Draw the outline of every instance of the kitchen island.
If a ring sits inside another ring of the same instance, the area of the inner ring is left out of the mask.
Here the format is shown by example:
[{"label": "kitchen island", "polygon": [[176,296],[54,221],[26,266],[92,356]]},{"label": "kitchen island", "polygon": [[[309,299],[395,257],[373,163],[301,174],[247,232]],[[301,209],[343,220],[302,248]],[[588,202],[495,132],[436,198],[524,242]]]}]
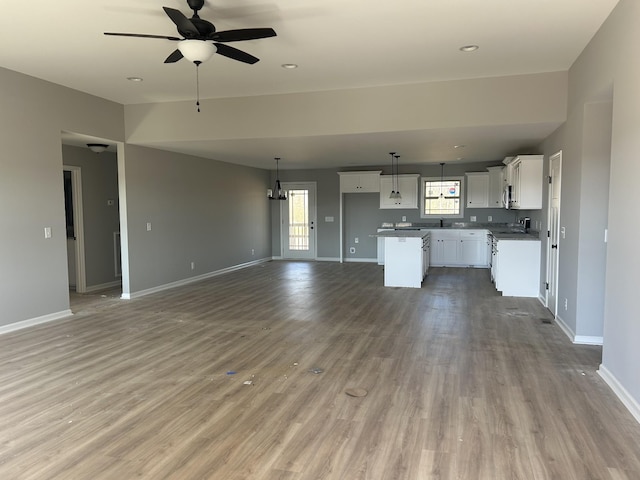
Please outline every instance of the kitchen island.
[{"label": "kitchen island", "polygon": [[401,287],[420,288],[429,266],[429,245],[430,235],[428,231],[394,230],[396,231],[381,231],[371,236],[384,239],[384,285],[388,287]]}]

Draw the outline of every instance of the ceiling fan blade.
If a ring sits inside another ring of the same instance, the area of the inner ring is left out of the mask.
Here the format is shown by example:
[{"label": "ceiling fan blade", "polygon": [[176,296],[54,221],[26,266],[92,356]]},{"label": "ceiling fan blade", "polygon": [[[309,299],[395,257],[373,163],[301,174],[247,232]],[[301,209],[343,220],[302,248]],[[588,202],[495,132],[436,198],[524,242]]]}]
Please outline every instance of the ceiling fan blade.
[{"label": "ceiling fan blade", "polygon": [[224,44],[218,43],[214,43],[217,49],[217,53],[226,57],[242,62],[249,64],[256,64],[259,60],[258,58],[236,48]]},{"label": "ceiling fan blade", "polygon": [[169,55],[165,60],[164,63],[174,63],[178,61],[183,58],[183,54],[181,53],[179,49],[177,49]]},{"label": "ceiling fan blade", "polygon": [[177,37],[169,36],[165,36],[146,34],[123,33],[104,32],[104,35],[113,36],[137,37],[142,38],[151,38],[164,39],[174,41],[179,41],[183,39]]},{"label": "ceiling fan blade", "polygon": [[178,28],[179,33],[183,35],[187,38],[196,38],[200,36],[200,33],[194,24],[183,13],[178,10],[171,8],[167,7],[163,7],[165,12]]},{"label": "ceiling fan blade", "polygon": [[276,36],[275,30],[271,28],[249,28],[247,29],[240,29],[217,32],[214,33],[209,36],[210,39],[221,42],[231,42],[249,40],[271,37]]}]

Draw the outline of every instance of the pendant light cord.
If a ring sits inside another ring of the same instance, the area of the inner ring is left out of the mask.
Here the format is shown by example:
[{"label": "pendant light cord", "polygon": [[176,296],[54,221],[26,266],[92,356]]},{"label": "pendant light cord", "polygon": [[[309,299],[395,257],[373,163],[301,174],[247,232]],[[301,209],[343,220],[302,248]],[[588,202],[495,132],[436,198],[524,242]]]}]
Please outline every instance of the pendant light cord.
[{"label": "pendant light cord", "polygon": [[199,80],[199,66],[201,62],[197,61],[195,62],[194,62],[196,66],[196,89],[197,99],[196,104],[197,108],[197,112],[200,113],[200,101]]}]

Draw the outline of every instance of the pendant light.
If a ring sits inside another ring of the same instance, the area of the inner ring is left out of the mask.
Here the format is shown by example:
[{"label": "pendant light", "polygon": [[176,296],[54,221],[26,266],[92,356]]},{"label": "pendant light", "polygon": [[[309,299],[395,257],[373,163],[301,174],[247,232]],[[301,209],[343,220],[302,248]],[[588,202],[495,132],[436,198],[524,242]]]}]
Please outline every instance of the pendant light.
[{"label": "pendant light", "polygon": [[401,200],[401,194],[399,188],[399,178],[398,180],[399,172],[399,162],[398,160],[400,156],[398,155],[394,155],[394,156],[396,160],[396,170],[395,181],[396,185],[395,190],[395,197],[397,200]]},{"label": "pendant light", "polygon": [[394,156],[396,152],[390,152],[391,160],[391,174],[392,186],[392,190],[389,196],[390,199],[395,199],[396,197],[395,183],[394,176]]},{"label": "pendant light", "polygon": [[440,188],[441,192],[440,193],[440,197],[443,198],[444,196],[443,191],[444,173],[444,167],[445,163],[443,161],[441,164],[440,162],[441,170],[441,179]]},{"label": "pendant light", "polygon": [[281,188],[281,184],[279,178],[279,162],[280,158],[275,156],[276,166],[276,180],[275,184],[274,189],[268,189],[268,198],[272,200],[287,200],[287,192]]}]

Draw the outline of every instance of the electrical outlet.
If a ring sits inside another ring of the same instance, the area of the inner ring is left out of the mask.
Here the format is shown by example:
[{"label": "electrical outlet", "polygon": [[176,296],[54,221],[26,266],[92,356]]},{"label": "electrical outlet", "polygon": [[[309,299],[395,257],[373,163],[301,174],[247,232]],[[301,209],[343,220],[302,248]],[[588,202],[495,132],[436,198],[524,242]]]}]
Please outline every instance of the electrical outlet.
[{"label": "electrical outlet", "polygon": [[564,308],[566,312],[568,309],[568,300],[566,297],[564,300]]},{"label": "electrical outlet", "polygon": [[355,237],[354,242],[354,243],[358,244],[359,242],[359,237]]},{"label": "electrical outlet", "polygon": [[470,221],[472,222],[476,222],[477,218],[476,216],[470,216]]},{"label": "electrical outlet", "polygon": [[406,216],[402,216],[402,221],[405,222],[406,222],[407,217]]},{"label": "electrical outlet", "polygon": [[146,225],[146,229],[147,231],[151,231],[152,230],[152,226],[151,222],[147,222]]},{"label": "electrical outlet", "polygon": [[255,254],[255,249],[251,249],[251,255],[254,256]]},{"label": "electrical outlet", "polygon": [[194,270],[195,268],[195,262],[192,261],[190,265],[191,266],[191,270]]},{"label": "electrical outlet", "polygon": [[46,239],[50,239],[52,236],[52,231],[51,227],[44,227],[44,238]]},{"label": "electrical outlet", "polygon": [[565,227],[561,227],[561,238],[564,239],[565,239],[566,233],[566,231]]},{"label": "electrical outlet", "polygon": [[490,214],[487,218],[488,223],[489,222],[492,222],[492,217]]},{"label": "electrical outlet", "polygon": [[356,250],[355,247],[350,247],[349,251],[351,255],[352,254],[355,254]]}]

